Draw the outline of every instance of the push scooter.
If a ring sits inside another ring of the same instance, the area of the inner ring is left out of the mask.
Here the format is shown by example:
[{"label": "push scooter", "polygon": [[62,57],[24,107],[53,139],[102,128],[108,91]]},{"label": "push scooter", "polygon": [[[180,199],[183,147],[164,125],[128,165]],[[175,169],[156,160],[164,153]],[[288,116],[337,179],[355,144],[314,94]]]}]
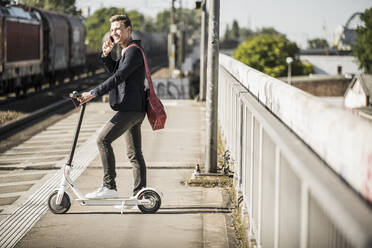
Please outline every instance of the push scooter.
[{"label": "push scooter", "polygon": [[[123,208],[137,206],[142,213],[155,213],[161,207],[161,198],[159,193],[154,188],[142,188],[134,197],[120,197],[109,199],[89,199],[84,196],[70,177],[70,174],[73,169],[72,162],[78,138],[86,106],[86,103],[81,105],[80,114],[69,158],[63,169],[63,174],[59,188],[53,191],[48,198],[48,206],[51,212],[55,214],[64,214],[71,208],[71,201],[69,196],[66,191],[69,187],[78,199],[75,200],[84,206],[111,206],[120,207],[123,214]],[[75,91],[69,95],[71,98],[76,99],[82,95]]]}]

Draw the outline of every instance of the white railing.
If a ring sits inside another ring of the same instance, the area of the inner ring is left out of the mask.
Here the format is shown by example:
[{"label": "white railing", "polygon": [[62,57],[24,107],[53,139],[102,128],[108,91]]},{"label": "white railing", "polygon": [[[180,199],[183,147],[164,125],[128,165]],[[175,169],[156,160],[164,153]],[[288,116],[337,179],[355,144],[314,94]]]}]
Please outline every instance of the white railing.
[{"label": "white railing", "polygon": [[[219,87],[219,124],[224,139],[234,161],[234,171],[238,189],[243,195],[243,202],[250,218],[250,232],[256,239],[258,246],[267,247],[372,247],[372,211],[367,199],[372,195],[371,178],[367,178],[368,168],[372,169],[372,125],[344,111],[335,109],[314,97],[253,69],[225,55],[220,54]],[[340,175],[355,188],[353,189],[344,182]],[[364,200],[355,190],[364,195]]]}]

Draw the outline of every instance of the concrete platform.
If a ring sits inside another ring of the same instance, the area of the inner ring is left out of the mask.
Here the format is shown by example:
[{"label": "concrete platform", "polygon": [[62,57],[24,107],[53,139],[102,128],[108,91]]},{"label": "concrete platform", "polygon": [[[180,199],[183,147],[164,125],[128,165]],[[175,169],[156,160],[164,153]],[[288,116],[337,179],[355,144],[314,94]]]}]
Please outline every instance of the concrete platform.
[{"label": "concrete platform", "polygon": [[[74,201],[71,208],[65,215],[55,215],[48,211],[23,238],[15,247],[235,247],[236,243],[231,220],[231,211],[229,207],[227,193],[218,188],[211,189],[186,187],[183,182],[190,177],[196,163],[203,163],[204,157],[204,123],[205,117],[204,106],[193,101],[183,100],[164,101],[167,108],[168,119],[165,130],[153,132],[145,118],[143,129],[143,152],[148,168],[148,186],[155,188],[163,193],[162,206],[156,214],[143,214],[137,209],[125,210],[124,214],[120,215],[120,210],[112,207],[83,207]],[[119,195],[123,196],[131,194],[133,185],[132,170],[129,162],[126,156],[124,138],[120,137],[113,145],[116,156],[117,166],[117,182]],[[77,180],[77,184],[83,193],[95,190],[101,183],[103,174],[97,148],[91,143],[97,157],[93,161]],[[110,111],[107,103],[107,111]]]}]

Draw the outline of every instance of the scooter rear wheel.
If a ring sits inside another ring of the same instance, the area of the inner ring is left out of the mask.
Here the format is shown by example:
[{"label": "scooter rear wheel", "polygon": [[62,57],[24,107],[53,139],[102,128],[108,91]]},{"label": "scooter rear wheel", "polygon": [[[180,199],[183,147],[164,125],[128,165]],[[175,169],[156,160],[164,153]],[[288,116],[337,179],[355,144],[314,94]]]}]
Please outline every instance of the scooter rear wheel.
[{"label": "scooter rear wheel", "polygon": [[151,201],[151,203],[149,204],[138,205],[138,207],[142,213],[146,214],[151,213],[155,213],[160,208],[161,204],[161,199],[159,195],[159,194],[152,190],[146,190],[139,194],[138,199],[140,200],[145,198]]},{"label": "scooter rear wheel", "polygon": [[58,190],[56,190],[52,193],[51,193],[48,199],[48,206],[51,212],[55,214],[63,214],[67,212],[70,208],[71,207],[71,203],[70,198],[66,192],[65,191],[60,205],[57,205],[56,203],[56,199],[58,194]]}]

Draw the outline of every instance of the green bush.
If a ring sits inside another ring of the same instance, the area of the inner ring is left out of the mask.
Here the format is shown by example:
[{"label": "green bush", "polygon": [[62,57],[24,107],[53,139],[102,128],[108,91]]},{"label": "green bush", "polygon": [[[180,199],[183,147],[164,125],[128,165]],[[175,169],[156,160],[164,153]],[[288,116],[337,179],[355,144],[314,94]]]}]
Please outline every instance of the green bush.
[{"label": "green bush", "polygon": [[287,75],[288,66],[286,62],[286,57],[292,57],[294,60],[292,64],[292,75],[305,75],[314,72],[314,68],[312,65],[303,63],[297,58],[298,56],[299,49],[296,43],[289,41],[284,35],[276,34],[262,34],[260,35],[251,37],[239,45],[233,52],[234,58],[260,71],[273,77],[281,77]]}]

